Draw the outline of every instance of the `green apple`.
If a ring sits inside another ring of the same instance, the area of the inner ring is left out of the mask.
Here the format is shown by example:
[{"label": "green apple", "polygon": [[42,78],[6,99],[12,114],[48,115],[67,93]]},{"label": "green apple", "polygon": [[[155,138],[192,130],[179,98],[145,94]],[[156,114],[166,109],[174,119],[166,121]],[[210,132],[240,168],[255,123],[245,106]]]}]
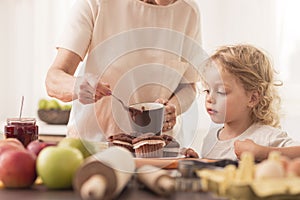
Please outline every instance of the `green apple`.
[{"label": "green apple", "polygon": [[73,105],[67,104],[66,105],[62,105],[61,108],[63,110],[71,110],[72,106]]},{"label": "green apple", "polygon": [[48,102],[46,108],[48,110],[52,110],[50,109],[55,110],[60,110],[61,108],[61,107],[58,101],[54,99],[53,99],[49,101]]},{"label": "green apple", "polygon": [[82,154],[84,158],[86,158],[97,152],[97,149],[95,144],[89,141],[78,138],[64,137],[58,144],[58,146],[67,147],[72,147],[78,149]]},{"label": "green apple", "polygon": [[70,147],[50,146],[51,147],[44,148],[39,154],[37,158],[36,169],[37,167],[37,173],[40,177],[45,186],[50,189],[66,189],[72,187],[72,180],[74,175],[76,171],[83,161],[84,159],[81,152],[78,149]]},{"label": "green apple", "polygon": [[47,107],[48,101],[46,99],[43,99],[39,100],[39,109],[42,110],[46,109]]}]

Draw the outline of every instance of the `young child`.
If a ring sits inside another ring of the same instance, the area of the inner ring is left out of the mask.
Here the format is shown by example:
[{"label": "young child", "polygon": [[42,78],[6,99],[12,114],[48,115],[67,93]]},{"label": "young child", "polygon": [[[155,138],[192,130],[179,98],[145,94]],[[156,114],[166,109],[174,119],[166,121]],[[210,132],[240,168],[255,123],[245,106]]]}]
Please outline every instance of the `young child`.
[{"label": "young child", "polygon": [[[300,145],[300,143],[294,141],[283,131],[279,127],[280,123],[278,113],[280,105],[280,99],[274,87],[280,85],[275,83],[274,76],[275,72],[267,56],[260,50],[250,45],[237,45],[235,46],[225,46],[218,49],[205,64],[203,72],[203,85],[206,96],[206,100],[205,104],[207,112],[213,122],[220,125],[210,129],[203,142],[203,146],[201,150],[201,157],[212,159],[239,159],[235,153],[234,145],[235,141],[240,140],[250,139],[259,145],[273,147],[283,147]],[[196,153],[189,149],[189,152],[185,152],[187,157],[197,157]],[[246,147],[248,143],[242,145]]]}]

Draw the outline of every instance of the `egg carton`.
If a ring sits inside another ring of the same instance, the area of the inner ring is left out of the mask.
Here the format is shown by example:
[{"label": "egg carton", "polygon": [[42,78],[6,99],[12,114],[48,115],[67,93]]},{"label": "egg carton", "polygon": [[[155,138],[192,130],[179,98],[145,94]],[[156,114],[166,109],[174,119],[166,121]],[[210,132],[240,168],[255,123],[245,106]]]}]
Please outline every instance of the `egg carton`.
[{"label": "egg carton", "polygon": [[220,197],[224,197],[233,200],[287,200],[300,199],[300,177],[271,178],[269,179],[255,180],[251,182],[245,182],[233,181],[229,179],[224,175],[224,171],[220,170],[212,170],[207,169],[196,172],[201,179],[202,190],[213,193]]}]

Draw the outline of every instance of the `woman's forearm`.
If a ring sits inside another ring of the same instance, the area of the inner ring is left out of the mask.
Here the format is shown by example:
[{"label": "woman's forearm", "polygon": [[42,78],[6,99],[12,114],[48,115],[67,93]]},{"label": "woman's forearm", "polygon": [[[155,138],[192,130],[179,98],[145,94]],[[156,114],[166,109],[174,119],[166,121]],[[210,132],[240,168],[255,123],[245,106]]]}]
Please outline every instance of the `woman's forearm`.
[{"label": "woman's forearm", "polygon": [[196,85],[195,83],[192,83],[188,84],[180,84],[175,91],[173,96],[168,101],[176,106],[176,110],[178,116],[188,110],[189,106],[190,107],[194,100],[196,96]]},{"label": "woman's forearm", "polygon": [[81,60],[81,58],[75,53],[71,51],[64,49],[60,48],[54,61],[47,74],[46,80],[45,85],[46,83],[46,89],[49,96],[54,97],[61,100],[65,102],[72,101],[72,100],[77,98],[75,91],[74,93],[74,88],[76,81],[76,77],[73,76]]},{"label": "woman's forearm", "polygon": [[74,92],[75,81],[75,77],[71,75],[67,74],[63,71],[55,68],[51,68],[48,72],[47,74],[46,81],[46,89],[49,96],[52,97],[56,98],[62,101],[67,102],[71,101],[76,98],[76,96]]}]

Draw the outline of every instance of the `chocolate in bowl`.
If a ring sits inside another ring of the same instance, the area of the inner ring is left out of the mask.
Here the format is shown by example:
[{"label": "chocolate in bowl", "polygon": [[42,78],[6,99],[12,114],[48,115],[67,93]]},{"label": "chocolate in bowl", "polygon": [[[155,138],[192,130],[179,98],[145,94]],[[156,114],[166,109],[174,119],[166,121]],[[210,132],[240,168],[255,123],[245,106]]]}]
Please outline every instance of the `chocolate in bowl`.
[{"label": "chocolate in bowl", "polygon": [[163,127],[164,109],[164,105],[160,103],[148,102],[144,103],[141,103],[130,105],[129,108],[130,121],[133,133],[137,134],[137,135],[151,132],[157,134],[155,135],[160,135]]}]

